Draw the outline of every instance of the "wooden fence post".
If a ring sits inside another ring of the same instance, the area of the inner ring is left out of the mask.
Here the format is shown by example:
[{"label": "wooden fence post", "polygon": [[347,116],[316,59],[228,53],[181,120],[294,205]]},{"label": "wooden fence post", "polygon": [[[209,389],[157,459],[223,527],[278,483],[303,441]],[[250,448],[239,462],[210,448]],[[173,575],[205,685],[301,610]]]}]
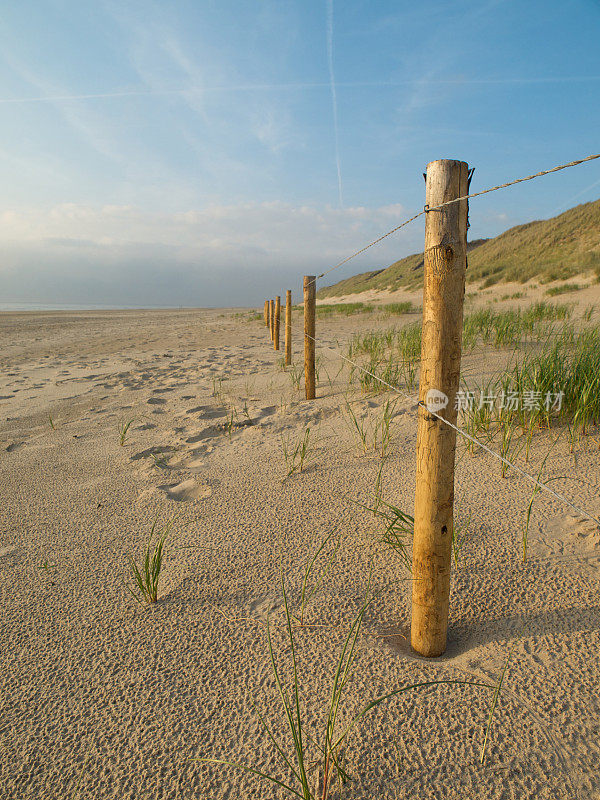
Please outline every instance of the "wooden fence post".
[{"label": "wooden fence post", "polygon": [[305,377],[305,393],[306,399],[315,399],[315,331],[316,295],[316,276],[304,276],[303,286],[304,298],[304,355]]},{"label": "wooden fence post", "polygon": [[268,300],[265,300],[264,305],[264,316],[265,326],[269,327],[268,307]]},{"label": "wooden fence post", "polygon": [[[439,656],[446,650],[453,528],[454,474],[456,431],[430,412],[435,412],[454,425],[457,421],[456,394],[459,387],[466,263],[466,247],[468,203],[464,200],[427,213],[425,227],[423,313],[416,464],[416,486],[413,552],[411,645],[416,652],[427,657]],[[428,164],[426,179],[426,203],[430,208],[468,193],[468,164],[453,160],[437,160]]]},{"label": "wooden fence post", "polygon": [[285,366],[291,365],[292,361],[292,349],[291,345],[292,329],[292,303],[291,290],[287,290],[286,293],[285,322]]},{"label": "wooden fence post", "polygon": [[275,303],[275,309],[274,332],[274,349],[279,351],[280,337],[280,311],[281,309],[280,296],[276,296]]},{"label": "wooden fence post", "polygon": [[269,301],[269,311],[270,329],[270,333],[271,339],[273,342],[274,334],[274,302],[271,298]]}]

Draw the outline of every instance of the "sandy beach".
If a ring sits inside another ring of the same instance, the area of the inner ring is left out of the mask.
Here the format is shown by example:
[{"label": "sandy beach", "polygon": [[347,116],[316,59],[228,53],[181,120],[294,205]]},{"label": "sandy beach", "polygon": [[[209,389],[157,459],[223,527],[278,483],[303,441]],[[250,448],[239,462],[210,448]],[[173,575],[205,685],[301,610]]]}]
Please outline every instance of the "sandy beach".
[{"label": "sandy beach", "polygon": [[[373,699],[419,681],[457,681],[400,693],[371,710],[354,727],[340,756],[351,779],[330,797],[509,800],[600,797],[600,538],[598,527],[543,492],[534,499],[526,562],[522,557],[522,529],[532,487],[484,453],[457,447],[456,512],[466,531],[453,568],[448,651],[428,663],[412,654],[406,638],[410,619],[410,577],[399,552],[382,544],[383,522],[370,512],[378,479],[382,500],[413,514],[417,389],[398,395],[362,392],[356,375],[337,353],[356,332],[401,327],[419,319],[415,313],[392,319],[381,314],[318,317],[318,398],[307,402],[297,381],[302,365],[301,316],[294,313],[294,369],[283,369],[261,318],[245,310],[208,310],[0,313],[0,474],[0,659],[0,795],[8,800],[172,800],[285,797],[283,790],[239,769],[200,759],[232,760],[287,780],[290,776],[259,719],[260,711],[283,750],[293,755],[269,655],[266,618],[283,680],[292,680],[281,576],[294,614],[298,612],[305,566],[327,536],[332,535],[319,558],[324,577],[293,630],[306,739],[320,737],[340,650],[367,594],[373,599],[363,619],[352,676],[339,709],[340,728]],[[599,438],[591,434],[573,448],[555,429],[534,435],[526,470],[535,476],[552,445],[543,478],[593,515],[600,514]],[[128,556],[140,560],[155,518],[162,525],[172,518],[156,605],[140,605],[132,596]],[[463,373],[484,379],[508,356],[479,346],[464,355]],[[385,459],[372,441],[389,399],[393,402]],[[480,760],[494,690],[469,683],[496,685],[510,655],[491,726],[483,765]],[[310,428],[304,467],[288,476],[290,452]],[[599,300],[596,285],[556,301],[584,304]],[[367,448],[357,442],[348,406],[366,427]],[[504,286],[479,299],[482,304],[512,290]],[[310,769],[317,779],[318,748],[312,747]]]}]

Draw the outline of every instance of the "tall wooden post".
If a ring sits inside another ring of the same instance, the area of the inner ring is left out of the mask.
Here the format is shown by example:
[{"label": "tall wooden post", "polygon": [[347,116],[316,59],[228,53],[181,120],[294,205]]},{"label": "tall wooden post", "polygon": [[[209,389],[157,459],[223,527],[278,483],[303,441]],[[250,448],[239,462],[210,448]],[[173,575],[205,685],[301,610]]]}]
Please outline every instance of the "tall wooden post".
[{"label": "tall wooden post", "polygon": [[306,399],[314,399],[316,395],[315,390],[315,334],[316,330],[315,325],[316,301],[316,276],[304,276],[303,286],[304,298],[304,356],[305,378],[305,393]]},{"label": "tall wooden post", "polygon": [[264,305],[264,316],[265,326],[269,327],[269,317],[268,300],[265,300]]},{"label": "tall wooden post", "polygon": [[269,301],[269,311],[270,329],[270,333],[272,342],[274,338],[274,302],[271,298]]},{"label": "tall wooden post", "polygon": [[274,349],[279,351],[280,335],[280,313],[281,309],[280,296],[276,296],[275,303],[274,335]]},{"label": "tall wooden post", "polygon": [[286,293],[285,322],[285,366],[291,365],[292,361],[292,349],[291,345],[292,331],[292,303],[291,290],[287,290]]},{"label": "tall wooden post", "polygon": [[[466,263],[466,247],[468,202],[464,200],[427,213],[425,227],[423,316],[417,440],[415,514],[413,552],[411,645],[417,653],[429,657],[440,656],[446,650],[453,527],[454,475],[456,432],[430,412],[434,411],[455,426],[457,420],[456,395],[459,386]],[[468,165],[463,161],[439,160],[428,163],[426,179],[426,205],[432,207],[468,193]]]}]

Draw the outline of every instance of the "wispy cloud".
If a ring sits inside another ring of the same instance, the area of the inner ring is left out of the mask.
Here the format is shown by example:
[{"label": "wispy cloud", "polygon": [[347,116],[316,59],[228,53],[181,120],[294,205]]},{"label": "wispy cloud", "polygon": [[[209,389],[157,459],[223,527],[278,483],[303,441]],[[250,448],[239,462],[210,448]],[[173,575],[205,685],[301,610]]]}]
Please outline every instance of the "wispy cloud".
[{"label": "wispy cloud", "polygon": [[[117,302],[109,278],[113,275],[122,303],[183,304],[246,304],[259,301],[277,285],[299,291],[303,273],[324,270],[396,224],[406,211],[398,205],[369,208],[300,207],[278,202],[209,206],[204,209],[175,214],[145,212],[130,206],[89,207],[71,203],[54,207],[50,211],[6,212],[0,215],[0,237],[5,255],[0,266],[0,295],[7,301],[34,302],[60,290],[67,301]],[[333,279],[375,266],[385,266],[416,248],[422,232],[416,228],[404,232],[332,275]],[[60,301],[60,293],[50,299]]]},{"label": "wispy cloud", "polygon": [[326,0],[327,4],[327,55],[332,106],[335,159],[337,175],[339,204],[343,208],[343,197],[339,140],[338,109],[333,57],[333,0]]},{"label": "wispy cloud", "polygon": [[82,105],[58,102],[60,98],[65,99],[69,97],[69,93],[50,78],[23,61],[10,47],[5,46],[2,55],[4,61],[21,82],[32,87],[45,102],[50,102],[72,130],[90,147],[103,157],[115,162],[122,162],[123,156],[113,136],[110,135],[104,121],[96,115],[87,107]]}]

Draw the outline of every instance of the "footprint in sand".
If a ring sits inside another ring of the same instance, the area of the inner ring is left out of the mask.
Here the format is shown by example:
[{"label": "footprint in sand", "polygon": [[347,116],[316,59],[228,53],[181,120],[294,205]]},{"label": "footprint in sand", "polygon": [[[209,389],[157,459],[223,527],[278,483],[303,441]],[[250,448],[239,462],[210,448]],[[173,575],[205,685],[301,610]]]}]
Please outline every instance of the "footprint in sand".
[{"label": "footprint in sand", "polygon": [[249,606],[249,610],[252,615],[266,621],[267,617],[273,612],[278,610],[282,604],[282,600],[268,597],[262,597],[251,602]]},{"label": "footprint in sand", "polygon": [[198,414],[200,419],[208,419],[206,420],[214,419],[225,416],[228,410],[224,407],[204,406],[198,406],[185,412],[188,414]]},{"label": "footprint in sand", "polygon": [[591,520],[571,514],[565,514],[543,521],[538,527],[538,531],[532,534],[529,547],[532,555],[540,556],[557,555],[580,555],[600,553],[600,527]]},{"label": "footprint in sand", "polygon": [[166,492],[167,496],[171,499],[178,502],[188,502],[208,498],[212,493],[212,488],[206,484],[199,484],[192,478],[175,485],[167,485],[159,487]]},{"label": "footprint in sand", "polygon": [[9,452],[13,452],[19,449],[24,446],[25,442],[14,442],[12,443],[6,447],[6,451]]},{"label": "footprint in sand", "polygon": [[147,404],[156,405],[161,405],[166,404],[167,400],[163,398],[157,397],[152,397],[147,400]]},{"label": "footprint in sand", "polygon": [[194,444],[205,439],[211,438],[221,434],[221,430],[219,426],[214,425],[208,427],[204,430],[186,439],[186,442],[190,444]]},{"label": "footprint in sand", "polygon": [[199,471],[204,469],[206,464],[204,458],[194,458],[182,462],[182,465],[189,471]]},{"label": "footprint in sand", "polygon": [[173,446],[165,445],[167,446],[153,446],[131,456],[131,461],[135,461],[153,456],[165,454],[174,452],[177,449]]}]

